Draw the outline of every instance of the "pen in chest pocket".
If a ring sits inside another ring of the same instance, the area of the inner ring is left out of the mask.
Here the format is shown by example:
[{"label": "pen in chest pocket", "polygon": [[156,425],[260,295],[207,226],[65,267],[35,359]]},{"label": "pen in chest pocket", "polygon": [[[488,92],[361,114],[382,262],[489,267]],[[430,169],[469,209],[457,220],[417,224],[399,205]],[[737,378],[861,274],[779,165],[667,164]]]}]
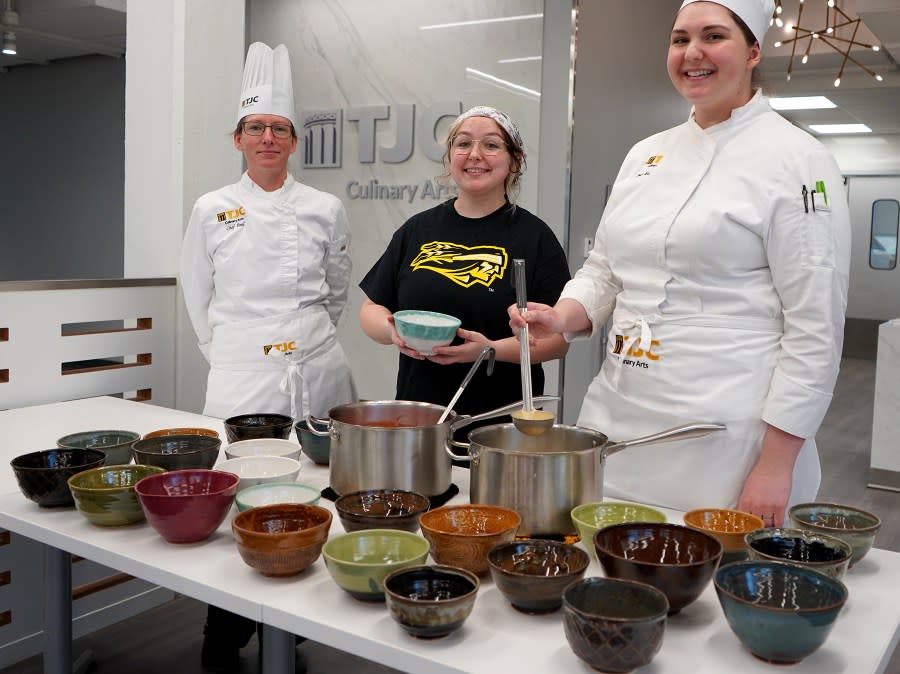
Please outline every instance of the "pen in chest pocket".
[{"label": "pen in chest pocket", "polygon": [[809,212],[808,201],[808,191],[806,185],[804,184],[801,191],[804,207],[805,212],[807,213]]}]

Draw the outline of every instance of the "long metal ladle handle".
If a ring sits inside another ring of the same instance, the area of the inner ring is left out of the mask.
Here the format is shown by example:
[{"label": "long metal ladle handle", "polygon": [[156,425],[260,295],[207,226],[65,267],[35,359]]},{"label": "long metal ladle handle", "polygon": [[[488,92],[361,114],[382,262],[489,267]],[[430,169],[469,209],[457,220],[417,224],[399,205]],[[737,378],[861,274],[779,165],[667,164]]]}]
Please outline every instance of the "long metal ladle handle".
[{"label": "long metal ladle handle", "polygon": [[[521,371],[523,411],[531,413],[534,409],[532,395],[529,335],[527,323],[520,331],[519,338]],[[513,259],[514,277],[517,303],[520,313],[524,318],[527,308],[527,301],[525,267],[525,259]]]},{"label": "long metal ladle handle", "polygon": [[610,443],[602,447],[603,456],[608,456],[629,447],[641,445],[688,439],[705,436],[712,432],[727,430],[725,425],[716,423],[694,423],[677,427],[650,435],[631,440]]},{"label": "long metal ladle handle", "polygon": [[495,348],[487,346],[483,349],[468,372],[466,376],[442,414],[438,420],[437,425],[443,424],[465,388],[472,378],[485,357],[489,357],[487,368],[488,377],[492,374],[495,360]]}]

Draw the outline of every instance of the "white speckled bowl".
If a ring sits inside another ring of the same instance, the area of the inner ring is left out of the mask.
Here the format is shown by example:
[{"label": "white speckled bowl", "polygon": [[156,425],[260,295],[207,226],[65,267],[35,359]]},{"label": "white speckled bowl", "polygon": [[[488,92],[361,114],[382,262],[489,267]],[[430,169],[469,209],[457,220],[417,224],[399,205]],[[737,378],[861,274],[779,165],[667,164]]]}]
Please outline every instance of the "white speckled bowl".
[{"label": "white speckled bowl", "polygon": [[267,505],[294,503],[313,505],[318,503],[320,496],[319,490],[313,487],[295,482],[285,483],[264,483],[253,486],[238,492],[236,496],[236,505],[241,512],[250,508]]},{"label": "white speckled bowl", "polygon": [[224,448],[226,458],[231,459],[246,456],[281,456],[299,460],[301,448],[299,444],[290,440],[273,438],[261,438],[239,441],[231,443]]},{"label": "white speckled bowl", "polygon": [[236,490],[240,491],[258,484],[278,482],[294,482],[299,474],[301,463],[297,460],[286,457],[270,456],[245,456],[223,461],[215,466],[216,470],[235,474],[241,479]]}]

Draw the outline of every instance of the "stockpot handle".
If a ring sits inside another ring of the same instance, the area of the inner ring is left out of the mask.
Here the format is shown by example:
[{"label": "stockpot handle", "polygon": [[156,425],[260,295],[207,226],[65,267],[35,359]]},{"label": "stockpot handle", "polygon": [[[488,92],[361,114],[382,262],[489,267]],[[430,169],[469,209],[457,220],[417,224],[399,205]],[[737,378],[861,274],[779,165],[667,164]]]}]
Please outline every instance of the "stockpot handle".
[{"label": "stockpot handle", "polygon": [[650,435],[631,440],[609,443],[601,447],[601,452],[604,457],[611,455],[628,447],[701,437],[705,436],[713,432],[726,430],[727,426],[717,423],[694,423],[673,428]]},{"label": "stockpot handle", "polygon": [[[449,433],[445,448],[446,453],[454,460],[463,461],[471,461],[470,448],[470,443],[453,440],[453,436],[456,430],[476,422],[505,415],[521,409],[523,405],[521,400],[490,411],[471,416],[459,416],[450,426]],[[536,406],[541,404],[560,401],[560,397],[552,395],[533,397],[533,404]],[[461,455],[453,451],[453,447],[466,451]]]},{"label": "stockpot handle", "polygon": [[[322,419],[309,414],[306,418],[307,425],[309,432],[317,436],[324,437],[330,436],[331,432],[331,419]],[[326,427],[326,430],[322,431],[315,428],[315,423]]]}]

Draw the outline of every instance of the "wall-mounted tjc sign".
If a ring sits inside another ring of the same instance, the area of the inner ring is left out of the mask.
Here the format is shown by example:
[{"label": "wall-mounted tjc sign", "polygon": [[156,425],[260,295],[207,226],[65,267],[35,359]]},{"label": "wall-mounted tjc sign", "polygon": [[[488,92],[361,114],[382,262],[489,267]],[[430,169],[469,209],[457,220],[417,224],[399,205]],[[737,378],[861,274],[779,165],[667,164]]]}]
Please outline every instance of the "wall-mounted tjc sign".
[{"label": "wall-mounted tjc sign", "polygon": [[[443,138],[437,138],[437,126],[444,117],[456,117],[462,112],[462,103],[458,101],[441,101],[430,105],[410,104],[360,106],[345,109],[306,111],[302,114],[303,134],[303,168],[338,168],[342,167],[343,145],[343,118],[358,125],[357,161],[361,164],[372,164],[378,159],[381,163],[398,164],[410,159],[416,146],[423,155],[432,161],[441,163],[444,152]],[[393,119],[395,131],[392,145],[379,144],[378,121]]]}]

